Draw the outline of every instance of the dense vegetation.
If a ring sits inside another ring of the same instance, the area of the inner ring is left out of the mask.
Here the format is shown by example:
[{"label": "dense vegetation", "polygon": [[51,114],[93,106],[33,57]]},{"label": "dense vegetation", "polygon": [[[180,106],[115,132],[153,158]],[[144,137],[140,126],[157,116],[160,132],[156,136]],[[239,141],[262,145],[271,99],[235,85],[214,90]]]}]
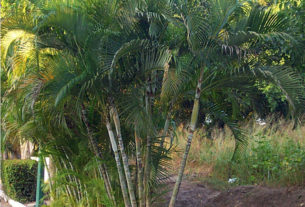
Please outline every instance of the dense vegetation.
[{"label": "dense vegetation", "polygon": [[17,200],[21,202],[33,201],[35,200],[36,184],[37,162],[32,160],[5,160],[3,163],[3,170],[2,174],[5,187],[5,190],[10,198]]},{"label": "dense vegetation", "polygon": [[[305,151],[304,126],[293,129],[293,124],[286,120],[277,120],[277,123],[273,123],[269,118],[266,125],[261,126],[252,120],[241,126],[251,132],[248,138],[248,143],[245,150],[243,150],[238,160],[231,160],[234,147],[234,139],[228,129],[221,130],[214,128],[212,134],[218,137],[215,139],[210,139],[201,135],[206,132],[203,130],[198,130],[195,136],[194,142],[190,151],[189,159],[189,163],[186,169],[187,176],[193,176],[210,184],[214,187],[221,189],[237,185],[248,185],[287,186],[304,186],[305,177],[304,173],[305,167]],[[177,135],[177,149],[183,147],[185,143],[183,136],[185,132],[183,129],[179,129]],[[180,158],[179,153],[173,153],[173,157],[172,162],[176,162]],[[233,179],[231,185],[228,179]]]},{"label": "dense vegetation", "polygon": [[[242,152],[246,148],[248,139],[246,130],[240,128],[238,124],[257,116],[263,118],[275,114],[292,122],[295,128],[301,123],[304,110],[304,70],[305,62],[304,11],[305,1],[291,0],[267,1],[205,0],[116,0],[20,0],[16,1],[2,0],[1,29],[1,126],[3,147],[13,150],[24,140],[32,141],[43,156],[50,156],[56,172],[50,181],[49,189],[54,201],[51,206],[151,206],[162,193],[162,183],[166,183],[171,167],[170,156],[172,152],[177,125],[184,124],[186,128],[186,145],[173,194],[169,206],[173,207],[178,193],[194,133],[198,126],[204,125],[207,137],[212,138],[210,131],[216,126],[222,128],[226,126],[233,134],[234,146],[226,164],[231,169],[233,161],[249,159]],[[256,150],[270,146],[264,141]]]}]

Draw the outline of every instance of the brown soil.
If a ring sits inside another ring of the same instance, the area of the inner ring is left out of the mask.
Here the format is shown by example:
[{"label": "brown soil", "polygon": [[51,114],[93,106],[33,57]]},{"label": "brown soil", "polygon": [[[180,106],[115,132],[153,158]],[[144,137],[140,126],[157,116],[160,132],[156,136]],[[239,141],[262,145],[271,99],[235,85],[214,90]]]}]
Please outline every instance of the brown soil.
[{"label": "brown soil", "polygon": [[[175,206],[176,207],[189,207],[187,206],[195,207],[204,206],[207,201],[208,200],[217,196],[220,192],[207,187],[201,183],[199,182],[189,181],[187,180],[182,182],[178,196]],[[169,191],[152,206],[157,207],[167,207],[169,203],[171,197],[172,191]],[[171,190],[173,189],[176,180],[176,176],[170,179],[170,180],[167,184],[167,188]]]},{"label": "brown soil", "polygon": [[[305,188],[274,188],[259,186],[240,186],[234,187],[228,190],[222,191],[215,190],[205,185],[198,182],[190,181],[187,180],[182,182],[175,207],[305,207]],[[154,207],[167,207],[172,193],[170,191],[155,203]],[[0,207],[11,207],[6,203],[0,200]],[[173,189],[174,183],[174,178],[168,184],[169,189]]]},{"label": "brown soil", "polygon": [[[214,190],[204,185],[197,182],[187,181],[183,181],[181,186],[176,203],[175,207],[300,207],[305,206],[305,188],[273,188],[258,186],[242,186],[234,187],[228,190],[224,191],[220,191]],[[169,192],[161,199],[159,199],[159,202],[155,203],[154,207],[167,207],[171,196],[171,192]],[[167,184],[169,188],[172,189],[174,185],[174,180]]]},{"label": "brown soil", "polygon": [[205,207],[226,207],[224,206],[233,207],[300,207],[305,206],[305,189],[274,188],[271,188],[259,186],[239,186],[231,189],[225,192],[221,192],[217,197],[211,199],[206,203]]}]

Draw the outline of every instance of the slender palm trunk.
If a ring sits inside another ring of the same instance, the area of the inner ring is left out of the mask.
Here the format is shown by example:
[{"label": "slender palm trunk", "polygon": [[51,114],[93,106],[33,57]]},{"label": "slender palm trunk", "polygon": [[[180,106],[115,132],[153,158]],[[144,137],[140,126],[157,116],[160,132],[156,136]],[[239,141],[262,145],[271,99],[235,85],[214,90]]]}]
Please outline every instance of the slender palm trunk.
[{"label": "slender palm trunk", "polygon": [[55,181],[52,179],[54,178],[56,174],[56,170],[55,163],[53,156],[50,156],[50,162],[49,166],[50,174],[49,178],[50,188],[50,198],[51,202],[54,201],[54,196],[55,194],[53,193],[51,193],[56,191],[56,189],[54,187]]},{"label": "slender palm trunk", "polygon": [[[102,158],[101,152],[100,151],[97,147],[97,144],[94,139],[91,131],[89,125],[86,115],[86,113],[84,105],[82,105],[81,116],[82,114],[82,119],[86,127],[90,143],[92,149],[96,157],[101,158]],[[104,181],[106,191],[108,196],[112,201],[114,204],[115,205],[116,205],[115,200],[113,193],[112,187],[111,186],[109,177],[107,176],[107,172],[106,167],[104,164],[100,164],[98,160],[96,158],[97,163],[99,163],[98,166],[98,170],[100,174]]]},{"label": "slender palm trunk", "polygon": [[143,177],[143,169],[142,162],[141,145],[141,141],[137,134],[137,131],[135,126],[135,135],[136,151],[137,169],[138,187],[139,207],[143,207],[145,206],[145,202],[144,198],[145,194],[144,195]]},{"label": "slender palm trunk", "polygon": [[[102,168],[106,170],[104,170],[105,174],[106,175],[104,175],[106,179],[107,185],[109,185],[109,187],[111,191],[112,192],[113,192],[112,188],[110,182],[111,184],[110,179],[107,168],[106,164],[102,164]],[[111,194],[112,198],[114,200],[114,204],[116,207],[116,204],[115,199],[113,194]]]},{"label": "slender palm trunk", "polygon": [[[162,148],[164,144],[168,129],[169,129],[170,119],[170,114],[172,107],[173,103],[173,99],[170,104],[170,106],[167,114],[165,123],[162,135],[161,143],[160,144],[160,148]],[[169,64],[167,64],[169,63],[165,64],[164,69],[164,73],[163,75],[162,86],[166,85],[165,84],[165,82],[168,78],[169,68]],[[163,92],[163,89],[162,90]]]},{"label": "slender palm trunk", "polygon": [[150,207],[151,201],[151,194],[149,180],[150,182],[151,166],[151,139],[148,135],[147,139],[146,152],[145,168],[144,177],[145,199],[146,203],[146,207]]},{"label": "slender palm trunk", "polygon": [[124,169],[128,187],[130,199],[132,207],[136,207],[137,205],[137,201],[135,196],[134,189],[131,177],[131,175],[129,167],[128,158],[125,151],[122,137],[121,130],[120,121],[117,109],[113,106],[111,108],[111,112],[114,122],[116,130],[118,140],[119,148],[121,153],[123,164]]},{"label": "slender palm trunk", "polygon": [[[78,199],[79,201],[82,200],[83,196],[83,191],[81,189],[82,186],[79,180],[76,176],[72,175],[72,180],[75,184],[76,182],[75,192],[78,196]],[[68,161],[68,163],[70,167],[70,169],[74,172],[76,172],[74,168],[72,163],[71,163],[70,159],[65,152],[66,157]]]},{"label": "slender palm trunk", "polygon": [[[145,197],[146,207],[150,207],[151,205],[151,192],[149,183],[150,179],[151,171],[151,138],[148,134],[147,138],[146,149],[145,159],[144,178],[144,183]],[[150,110],[151,112],[150,105],[150,98],[148,97],[149,93],[148,91],[145,99],[146,101],[146,110],[148,115],[150,115]]]},{"label": "slender palm trunk", "polygon": [[163,148],[166,136],[169,128],[170,118],[170,113],[168,113],[166,119],[164,126],[163,132],[162,133],[162,137],[160,145],[160,148]]},{"label": "slender palm trunk", "polygon": [[[70,199],[73,200],[77,200],[77,202],[79,202],[81,198],[80,198],[78,193],[77,192],[74,187],[71,187],[74,185],[65,185],[68,193],[70,195]],[[63,168],[66,170],[73,170],[67,166],[66,162],[68,162],[70,165],[70,161],[68,160],[61,159],[62,167]],[[73,175],[69,175],[69,173],[67,177],[68,179],[68,183],[76,183],[77,186],[78,184],[75,180],[74,178],[73,180]],[[63,148],[63,151],[67,159],[67,156],[65,151]]]},{"label": "slender palm trunk", "polygon": [[[73,197],[76,198],[75,194],[74,196],[71,189],[71,185],[65,185],[66,191],[71,200],[74,200],[72,199]],[[61,157],[59,160],[59,165],[61,165],[61,168],[67,170],[68,170],[67,166],[66,166],[65,162]],[[67,177],[68,183],[72,182],[71,176],[68,174]]]},{"label": "slender palm trunk", "polygon": [[115,157],[117,167],[118,171],[121,188],[125,205],[125,207],[130,207],[130,201],[128,197],[128,193],[126,184],[126,180],[124,175],[122,169],[120,158],[117,145],[113,131],[110,123],[108,118],[106,118],[106,125],[108,132],[110,140]]},{"label": "slender palm trunk", "polygon": [[192,112],[190,126],[188,131],[188,135],[187,142],[185,150],[181,164],[179,171],[177,180],[174,187],[171,199],[169,205],[169,207],[174,207],[175,203],[179,190],[181,184],[184,171],[186,164],[187,159],[191,145],[192,140],[194,132],[196,128],[197,121],[199,112],[199,107],[201,88],[202,81],[203,75],[203,69],[201,69],[200,76],[197,85],[196,90],[194,103]]},{"label": "slender palm trunk", "polygon": [[105,186],[107,194],[112,201],[115,207],[116,205],[116,203],[111,184],[110,179],[108,175],[107,166],[105,164],[101,164],[103,165],[100,165],[98,169],[100,174],[102,174],[103,180],[104,178]]}]

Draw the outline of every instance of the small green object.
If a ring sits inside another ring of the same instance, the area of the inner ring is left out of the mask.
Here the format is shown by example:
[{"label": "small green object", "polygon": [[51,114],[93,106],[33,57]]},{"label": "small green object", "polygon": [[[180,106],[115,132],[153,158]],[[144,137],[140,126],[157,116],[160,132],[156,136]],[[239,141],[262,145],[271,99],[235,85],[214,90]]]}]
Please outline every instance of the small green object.
[{"label": "small green object", "polygon": [[38,165],[37,176],[37,180],[36,197],[36,203],[35,207],[40,207],[42,205],[43,201],[42,199],[43,195],[42,189],[41,186],[41,182],[43,182],[44,176],[43,169],[44,171],[43,160],[41,156],[42,155],[39,155]]}]

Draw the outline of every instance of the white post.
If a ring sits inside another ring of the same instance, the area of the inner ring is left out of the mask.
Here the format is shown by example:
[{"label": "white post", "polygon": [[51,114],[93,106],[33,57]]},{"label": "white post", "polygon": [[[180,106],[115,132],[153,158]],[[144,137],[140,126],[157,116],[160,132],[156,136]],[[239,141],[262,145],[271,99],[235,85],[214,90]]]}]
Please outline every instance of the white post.
[{"label": "white post", "polygon": [[[49,174],[47,170],[49,169],[50,165],[50,158],[48,157],[46,157],[45,160],[44,176],[44,183],[47,183],[49,179]],[[34,160],[38,162],[38,157],[30,157],[31,160]]]}]

